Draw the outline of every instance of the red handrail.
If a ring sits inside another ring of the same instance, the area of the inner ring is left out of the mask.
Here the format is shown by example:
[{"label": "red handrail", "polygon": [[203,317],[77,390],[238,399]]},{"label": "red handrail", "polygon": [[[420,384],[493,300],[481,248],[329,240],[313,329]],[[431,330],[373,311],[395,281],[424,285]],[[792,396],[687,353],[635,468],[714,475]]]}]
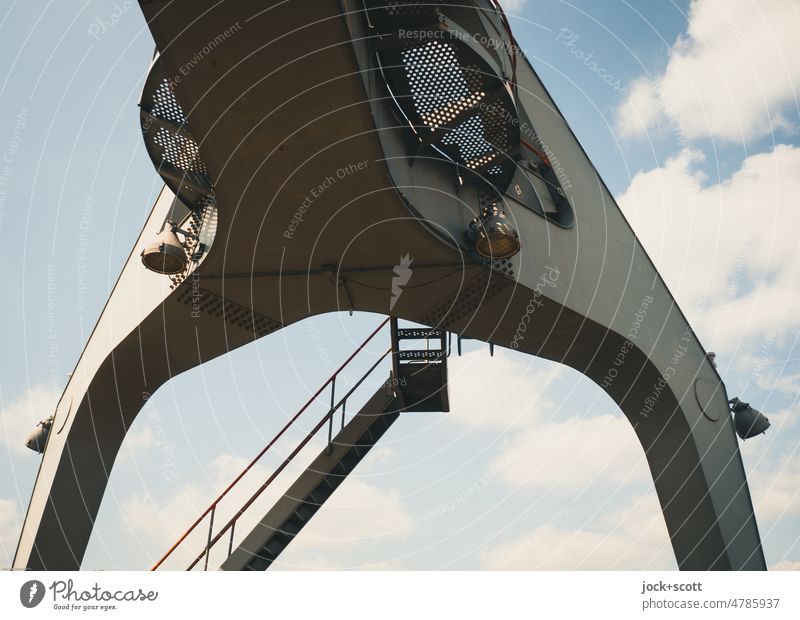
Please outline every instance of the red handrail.
[{"label": "red handrail", "polygon": [[348,393],[335,405],[328,412],[295,448],[267,479],[263,485],[257,489],[239,510],[213,538],[210,537],[205,549],[195,559],[186,570],[190,572],[205,555],[206,562],[211,549],[226,533],[229,529],[233,528],[238,520],[244,513],[269,486],[294,458],[310,441],[326,423],[330,422],[338,409],[384,359],[390,354],[393,349],[389,348],[383,354]]},{"label": "red handrail", "polygon": [[389,321],[388,316],[324,383],[296,414],[290,419],[278,433],[256,456],[184,533],[180,537],[151,569],[151,571],[157,570],[162,564],[174,551],[203,520],[241,479],[263,456],[305,411],[337,376]]}]

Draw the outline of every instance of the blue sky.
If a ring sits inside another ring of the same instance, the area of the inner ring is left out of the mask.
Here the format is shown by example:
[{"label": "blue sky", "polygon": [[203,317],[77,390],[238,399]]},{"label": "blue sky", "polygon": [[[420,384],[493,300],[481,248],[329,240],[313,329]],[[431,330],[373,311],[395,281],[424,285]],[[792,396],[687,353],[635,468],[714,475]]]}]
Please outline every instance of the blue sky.
[{"label": "blue sky", "polygon": [[[800,455],[798,451],[800,284],[797,199],[800,194],[800,116],[796,102],[799,11],[790,0],[556,2],[551,0],[505,1],[519,42],[625,212],[708,349],[715,351],[728,389],[768,413],[774,428],[742,447],[770,566],[800,569]],[[451,413],[404,416],[281,559],[282,568],[674,568],[674,560],[641,449],[623,416],[601,390],[570,369],[500,350],[491,359],[485,346],[467,342],[465,357],[451,359]],[[141,142],[136,104],[154,46],[136,5],[123,12],[104,2],[69,3],[7,2],[0,11],[0,157],[0,285],[5,294],[0,385],[0,564],[9,565],[39,459],[22,446],[23,436],[51,411],[161,186]],[[379,322],[376,316],[319,316],[176,378],[155,394],[137,420],[117,463],[84,564],[89,568],[141,569],[149,566],[353,348]],[[485,387],[502,376],[508,387],[502,403],[495,403]],[[276,463],[280,450],[246,483],[252,486]]]}]

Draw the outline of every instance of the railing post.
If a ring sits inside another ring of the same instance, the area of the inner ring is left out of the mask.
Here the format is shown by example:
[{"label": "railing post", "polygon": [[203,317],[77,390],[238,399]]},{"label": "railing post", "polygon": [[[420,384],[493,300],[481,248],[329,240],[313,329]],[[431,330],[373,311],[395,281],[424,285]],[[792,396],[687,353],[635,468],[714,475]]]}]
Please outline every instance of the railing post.
[{"label": "railing post", "polygon": [[[216,508],[217,503],[223,499],[228,493],[242,478],[284,434],[324,391],[329,383],[335,385],[335,378],[366,346],[382,329],[391,320],[387,317],[367,338],[339,367],[334,373],[311,397],[300,409],[283,427],[277,434],[236,477],[228,486],[214,501],[194,522],[169,549],[153,566],[151,570],[156,571],[175,550],[202,522],[205,517]],[[203,557],[208,555],[208,547],[212,546],[210,540],[206,549],[195,558],[188,570],[192,569]],[[335,390],[332,386],[331,407],[334,408]],[[324,423],[323,419],[316,430],[320,430]],[[218,537],[225,535],[225,530],[220,531]],[[335,414],[335,410],[328,412],[331,417]]]},{"label": "railing post", "polygon": [[[186,570],[192,570],[205,556],[207,565],[210,548],[220,540],[227,533],[228,529],[232,529],[236,522],[261,494],[298,454],[322,429],[327,422],[330,430],[335,412],[371,374],[387,356],[391,353],[391,349],[387,349],[379,358],[349,390],[338,404],[334,403],[332,408],[326,414],[284,460],[261,486],[245,503],[239,510],[212,539],[211,534],[213,527],[213,520],[216,507],[216,502],[210,507],[212,522],[209,528],[209,540],[203,552],[199,553]],[[232,551],[230,543],[228,552]],[[328,448],[332,448],[331,442]]]},{"label": "railing post", "polygon": [[228,555],[229,557],[232,553],[232,548],[234,536],[235,527],[236,521],[234,521],[231,526],[230,538],[229,541]]},{"label": "railing post", "polygon": [[204,571],[207,571],[207,568],[209,559],[214,519],[216,508],[216,504],[212,510],[210,516],[210,521],[205,555],[204,566]]},{"label": "railing post", "polygon": [[345,398],[342,403],[342,408],[341,423],[340,429],[341,431],[344,427],[345,423],[345,418],[346,404],[347,400]]},{"label": "railing post", "polygon": [[399,326],[398,319],[393,316],[390,320],[390,332],[392,356],[392,372],[395,378],[399,377],[399,352],[400,348],[399,333]]},{"label": "railing post", "polygon": [[331,409],[328,414],[328,439],[326,447],[326,453],[329,454],[332,452],[332,439],[333,419],[335,414],[335,410]]},{"label": "railing post", "polygon": [[328,425],[328,442],[326,447],[326,451],[329,455],[333,447],[332,446],[333,419],[335,414],[335,393],[336,375],[333,376],[331,383],[331,394]]}]

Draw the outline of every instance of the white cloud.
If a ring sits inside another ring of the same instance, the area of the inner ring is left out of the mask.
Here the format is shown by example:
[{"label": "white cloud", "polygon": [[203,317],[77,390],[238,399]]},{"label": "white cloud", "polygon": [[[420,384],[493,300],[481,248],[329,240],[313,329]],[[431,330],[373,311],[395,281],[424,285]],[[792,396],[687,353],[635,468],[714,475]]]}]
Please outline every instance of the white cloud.
[{"label": "white cloud", "polygon": [[798,555],[798,538],[797,523],[800,516],[800,451],[795,438],[800,430],[800,416],[794,406],[769,413],[769,418],[772,425],[765,435],[745,442],[740,446],[748,477],[748,483],[763,545],[768,561],[777,562],[779,567],[771,565],[770,569],[786,569]]},{"label": "white cloud", "polygon": [[643,136],[648,130],[672,124],[689,139],[707,136],[737,141],[769,133],[777,128],[797,124],[797,88],[800,84],[800,64],[796,60],[800,54],[800,12],[795,2],[785,0],[694,0],[690,6],[688,29],[673,45],[666,68],[651,80],[639,79],[631,87],[631,94],[618,110],[617,127],[622,136]]},{"label": "white cloud", "polygon": [[139,452],[148,450],[156,445],[156,438],[152,427],[147,425],[142,425],[130,429],[125,438],[125,443],[132,452]]},{"label": "white cloud", "polygon": [[[326,503],[281,556],[275,565],[276,569],[298,569],[322,566],[326,568],[352,568],[359,567],[353,557],[364,547],[368,549],[385,548],[390,542],[407,538],[412,532],[413,519],[402,503],[400,493],[397,489],[374,486],[349,477]],[[379,558],[373,552],[369,556],[373,560]]]},{"label": "white cloud", "polygon": [[4,406],[0,412],[0,438],[8,447],[12,453],[35,456],[25,445],[26,438],[35,428],[38,422],[47,418],[54,414],[59,395],[55,389],[42,385],[31,388],[21,396]]},{"label": "white cloud", "polygon": [[634,138],[646,134],[649,128],[657,124],[662,119],[663,108],[659,95],[657,85],[647,78],[638,78],[629,87],[629,95],[621,105],[617,113],[617,132],[624,138]]},{"label": "white cloud", "polygon": [[[506,483],[513,493],[534,493],[541,512],[552,514],[548,521],[525,533],[514,527],[511,539],[495,545],[481,557],[483,569],[609,569],[674,568],[675,562],[660,507],[654,492],[641,497],[631,495],[651,480],[644,452],[631,425],[621,412],[595,413],[591,404],[601,388],[560,364],[504,353],[490,360],[484,351],[477,351],[460,358],[451,358],[450,376],[453,402],[453,420],[481,431],[511,430],[486,468],[487,476]],[[591,526],[582,524],[579,513],[585,511]],[[599,407],[614,406],[604,396]],[[594,510],[607,513],[602,518],[591,517]],[[500,393],[491,386],[502,385]]]},{"label": "white cloud", "polygon": [[[318,512],[281,558],[280,568],[344,568],[346,558],[337,553],[345,546],[348,550],[347,558],[362,545],[375,545],[407,535],[412,522],[411,517],[402,504],[399,491],[365,483],[356,476],[348,478]],[[248,461],[228,454],[221,454],[208,465],[205,472],[209,479],[206,483],[192,482],[178,487],[165,502],[156,502],[149,494],[135,493],[124,502],[120,511],[124,526],[138,541],[143,548],[158,555],[167,550],[244,467]],[[236,542],[240,541],[293,482],[309,461],[319,452],[320,446],[315,445],[304,452],[245,513],[236,524]],[[215,515],[215,534],[222,527],[269,476],[273,466],[256,465],[226,497],[220,504]],[[204,547],[208,531],[208,517],[180,546],[165,564],[165,568],[184,569]],[[208,565],[217,568],[224,559],[228,540],[226,535],[215,547]]]},{"label": "white cloud", "polygon": [[771,570],[786,571],[800,571],[800,561],[794,561],[784,560],[775,565],[769,568]]},{"label": "white cloud", "polygon": [[526,5],[528,0],[500,0],[500,3],[505,11],[510,12],[518,12],[522,10]]},{"label": "white cloud", "polygon": [[[759,462],[755,470],[750,476],[749,484],[756,514],[762,526],[762,536],[767,533],[769,527],[781,521],[800,515],[800,456],[790,454],[786,456],[774,467]],[[772,432],[780,432],[774,428]]]},{"label": "white cloud", "polygon": [[377,445],[370,450],[370,461],[373,463],[379,463],[389,462],[397,456],[397,450],[390,446],[383,446]]},{"label": "white cloud", "polygon": [[154,428],[141,419],[145,416],[139,416],[139,420],[128,430],[117,458],[117,463],[133,458],[140,457],[144,453],[153,448],[158,444]]},{"label": "white cloud", "polygon": [[769,391],[774,390],[792,396],[796,397],[800,396],[800,373],[777,376],[773,373],[768,375],[764,374],[758,376],[757,381],[758,385],[761,389]]},{"label": "white cloud", "polygon": [[570,512],[558,513],[548,522],[528,532],[498,545],[483,554],[483,564],[486,569],[499,570],[666,570],[675,568],[675,562],[665,525],[655,492],[641,496],[634,496],[624,508],[607,515],[594,523],[588,523],[573,529],[560,525]]},{"label": "white cloud", "polygon": [[543,410],[553,410],[554,404],[544,393],[568,371],[564,366],[529,356],[516,355],[502,349],[497,349],[494,357],[490,357],[487,349],[483,349],[467,352],[462,357],[451,356],[448,361],[448,379],[450,383],[451,412],[448,419],[454,423],[472,428],[493,428],[497,429],[528,428]]},{"label": "white cloud", "polygon": [[685,150],[662,167],[636,175],[628,189],[619,199],[619,204],[668,285],[706,345],[715,350],[735,348],[745,337],[765,336],[774,331],[773,339],[796,327],[800,319],[800,248],[794,231],[800,228],[800,212],[797,208],[797,197],[800,193],[800,148],[779,144],[773,151],[748,157],[731,177],[721,183],[708,186],[706,177],[694,168],[704,157],[696,151]]},{"label": "white cloud", "polygon": [[535,424],[505,443],[501,453],[488,469],[510,484],[533,486],[558,492],[574,492],[594,485],[619,486],[648,479],[649,471],[643,450],[629,422],[622,413],[594,416],[589,418],[573,417],[546,424]]},{"label": "white cloud", "polygon": [[10,567],[12,562],[21,527],[21,523],[16,501],[9,499],[0,499],[0,568]]},{"label": "white cloud", "polygon": [[[492,476],[514,484],[547,485],[554,483],[560,488],[573,489],[596,478],[610,484],[638,481],[647,476],[648,471],[643,451],[630,424],[621,412],[602,414],[591,413],[593,397],[599,397],[603,405],[614,406],[593,382],[563,365],[538,358],[498,349],[493,359],[482,349],[467,353],[461,357],[451,357],[448,362],[452,413],[448,414],[452,422],[475,430],[510,431],[488,469]],[[576,406],[588,416],[574,416]]]},{"label": "white cloud", "polygon": [[[157,500],[148,493],[134,493],[122,503],[119,517],[124,528],[128,530],[143,548],[159,556],[169,548],[208,507],[211,503],[245,467],[247,460],[228,454],[220,454],[197,474],[206,476],[204,480],[193,480],[176,487],[165,500]],[[215,514],[215,534],[224,525],[267,478],[271,472],[262,464],[256,464],[221,502]],[[254,503],[237,524],[238,540],[251,529],[266,510],[291,483],[298,472],[297,467],[286,469],[283,476]],[[176,550],[165,564],[165,568],[184,569],[204,547],[207,535],[208,520],[203,521]],[[227,538],[225,544],[219,543],[214,550],[219,550],[215,569],[224,558],[218,555],[227,547]]]},{"label": "white cloud", "polygon": [[[61,393],[50,386],[38,385],[33,387],[0,410],[0,442],[5,443],[13,454],[34,457],[34,453],[25,446],[25,441],[38,423],[54,414]],[[135,424],[127,434],[120,456],[123,460],[131,455],[148,450],[156,445],[156,438],[152,427],[143,421]]]}]

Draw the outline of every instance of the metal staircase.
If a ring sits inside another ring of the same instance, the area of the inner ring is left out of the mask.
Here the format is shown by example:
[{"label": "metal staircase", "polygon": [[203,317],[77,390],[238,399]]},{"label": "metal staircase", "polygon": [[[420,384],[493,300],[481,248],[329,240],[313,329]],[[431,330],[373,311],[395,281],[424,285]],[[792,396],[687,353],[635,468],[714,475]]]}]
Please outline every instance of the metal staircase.
[{"label": "metal staircase", "polygon": [[266,570],[296,536],[400,415],[399,402],[389,380],[385,386],[378,389],[372,397],[356,415],[336,436],[329,447],[323,451],[262,519],[259,523],[222,565],[222,570]]},{"label": "metal staircase", "polygon": [[[212,548],[223,538],[227,539],[227,558],[222,562],[221,570],[266,570],[299,533],[404,411],[448,411],[446,331],[424,328],[400,329],[396,319],[391,319],[391,348],[385,351],[337,402],[335,398],[336,380],[342,371],[389,322],[388,317],[371,334],[212,503],[154,566],[156,571],[204,521],[208,519],[208,532],[205,546],[187,567],[189,571],[201,564],[207,570]],[[266,480],[216,533],[214,525],[217,509],[229,493],[329,387],[331,407]],[[327,427],[327,446],[275,503],[247,536],[234,546],[235,526],[242,516],[310,441]],[[346,420],[345,410],[348,399],[392,352],[392,369],[389,377],[350,420]],[[426,340],[426,348],[403,350],[401,342]],[[340,429],[334,437],[334,420]]]}]

